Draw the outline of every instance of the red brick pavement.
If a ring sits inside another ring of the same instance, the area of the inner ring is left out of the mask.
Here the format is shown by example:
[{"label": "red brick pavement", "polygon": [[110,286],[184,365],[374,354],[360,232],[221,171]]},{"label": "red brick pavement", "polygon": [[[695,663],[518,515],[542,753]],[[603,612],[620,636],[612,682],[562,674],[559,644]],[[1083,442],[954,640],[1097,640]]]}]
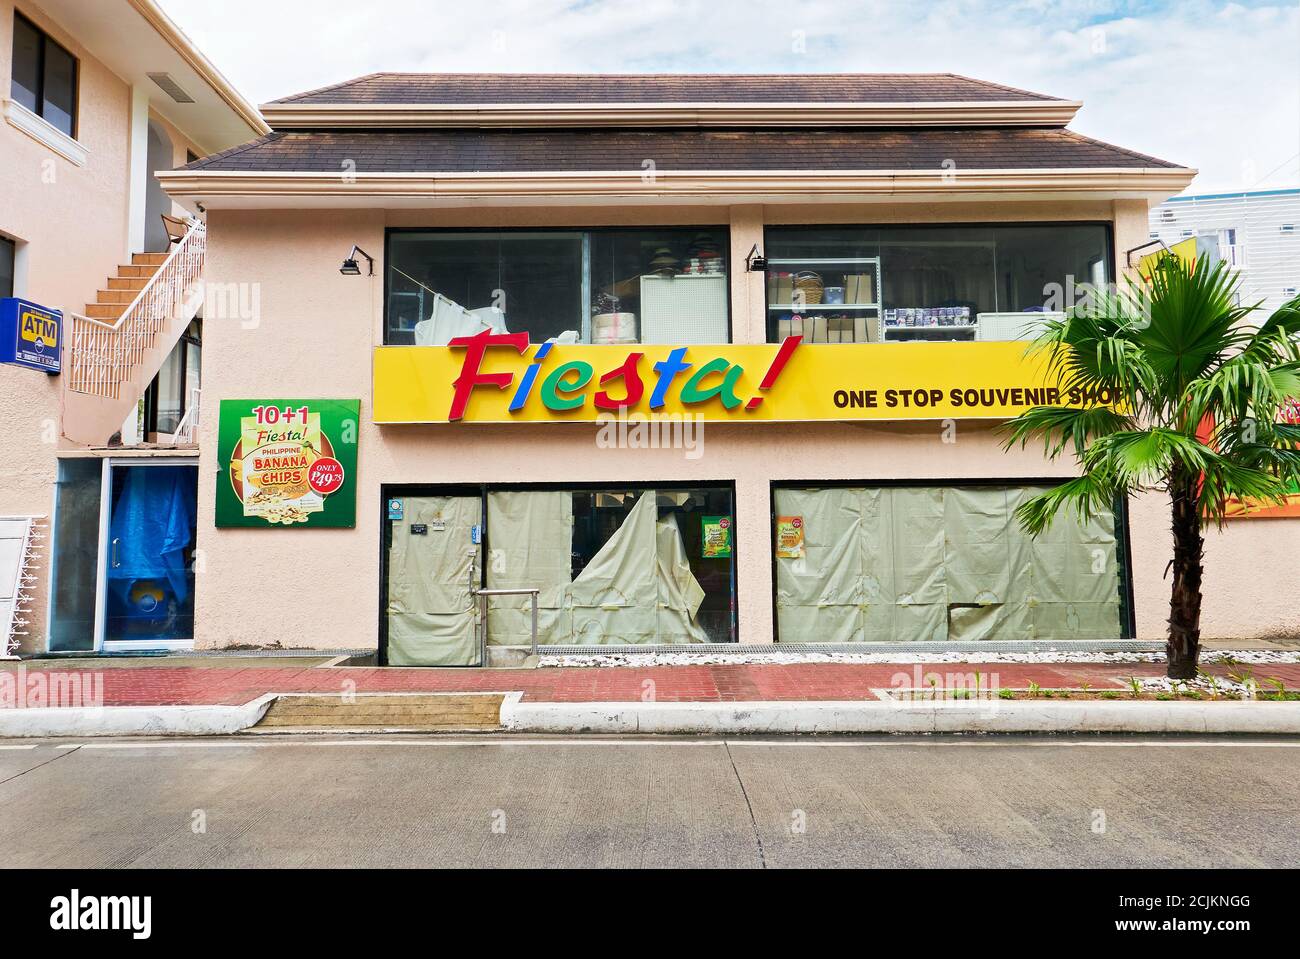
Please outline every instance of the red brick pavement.
[{"label": "red brick pavement", "polygon": [[[810,664],[708,665],[594,668],[494,669],[322,667],[117,667],[100,670],[106,705],[242,704],[269,692],[341,692],[354,686],[356,692],[420,692],[523,691],[525,700],[563,702],[656,700],[661,701],[759,701],[848,700],[872,698],[871,689],[918,685],[927,689],[930,674],[936,674],[942,687],[954,685],[953,675],[962,675],[967,686],[978,669],[981,687],[1026,688],[1032,680],[1044,688],[1123,688],[1129,676],[1150,677],[1164,674],[1161,664]],[[1300,664],[1246,666],[1259,681],[1274,676],[1291,688],[1300,688]],[[1243,668],[1215,666],[1209,670],[1221,676]],[[28,679],[38,671],[33,663],[28,667]],[[58,669],[45,661],[40,671]],[[88,681],[95,671],[79,670]]]}]

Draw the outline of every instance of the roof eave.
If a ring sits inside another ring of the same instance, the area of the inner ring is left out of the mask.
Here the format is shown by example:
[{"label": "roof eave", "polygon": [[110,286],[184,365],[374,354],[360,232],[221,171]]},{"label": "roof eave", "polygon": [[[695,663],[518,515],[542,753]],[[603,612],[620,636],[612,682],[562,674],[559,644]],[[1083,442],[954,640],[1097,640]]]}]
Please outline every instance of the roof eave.
[{"label": "roof eave", "polygon": [[345,179],[333,171],[314,173],[182,170],[158,173],[159,181],[172,197],[203,203],[207,208],[276,207],[314,207],[457,206],[469,203],[509,206],[564,203],[626,205],[645,203],[733,204],[743,202],[866,202],[892,200],[949,201],[1075,199],[1144,199],[1154,205],[1184,190],[1198,172],[1187,168],[1072,168],[1062,169],[835,171],[660,171],[648,180],[641,171],[601,171],[522,173],[355,173]]},{"label": "roof eave", "polygon": [[201,78],[213,91],[256,135],[260,136],[270,132],[271,128],[256,108],[244,98],[226,78],[170,19],[154,0],[127,0],[130,4]]},{"label": "roof eave", "polygon": [[1081,101],[1047,100],[1039,101],[899,102],[640,103],[446,104],[329,104],[267,103],[260,110],[274,129],[397,129],[527,127],[561,127],[822,126],[1042,126],[1065,127],[1081,107]]}]

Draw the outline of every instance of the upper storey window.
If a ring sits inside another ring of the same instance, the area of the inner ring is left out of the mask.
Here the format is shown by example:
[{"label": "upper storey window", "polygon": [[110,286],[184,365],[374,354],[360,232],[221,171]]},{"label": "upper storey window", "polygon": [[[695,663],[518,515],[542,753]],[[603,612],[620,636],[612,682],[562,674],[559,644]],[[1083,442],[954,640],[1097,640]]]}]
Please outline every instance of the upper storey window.
[{"label": "upper storey window", "polygon": [[76,137],[77,61],[70,53],[20,14],[15,14],[12,65],[11,98],[70,137]]},{"label": "upper storey window", "polygon": [[727,227],[674,227],[645,229],[460,231],[392,231],[388,239],[386,344],[444,345],[451,339],[491,328],[499,332],[527,332],[534,343],[549,340],[598,344],[658,344],[724,343],[729,341]]},{"label": "upper storey window", "polygon": [[1005,340],[1033,338],[1046,318],[1058,314],[1110,280],[1109,232],[1105,224],[1012,225],[993,224],[953,226],[827,227],[783,227],[766,230],[768,341],[798,333],[812,343]]}]

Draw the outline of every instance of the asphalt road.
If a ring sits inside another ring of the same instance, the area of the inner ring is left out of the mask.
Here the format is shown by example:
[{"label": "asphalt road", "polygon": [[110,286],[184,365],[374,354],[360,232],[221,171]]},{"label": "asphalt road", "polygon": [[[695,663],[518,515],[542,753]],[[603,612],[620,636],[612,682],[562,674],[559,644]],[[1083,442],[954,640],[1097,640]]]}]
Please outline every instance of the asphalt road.
[{"label": "asphalt road", "polygon": [[6,866],[66,867],[401,866],[649,867],[1026,866],[1298,866],[1300,858],[1300,740],[956,738],[624,739],[262,737],[221,739],[50,743],[0,742],[0,846]]}]

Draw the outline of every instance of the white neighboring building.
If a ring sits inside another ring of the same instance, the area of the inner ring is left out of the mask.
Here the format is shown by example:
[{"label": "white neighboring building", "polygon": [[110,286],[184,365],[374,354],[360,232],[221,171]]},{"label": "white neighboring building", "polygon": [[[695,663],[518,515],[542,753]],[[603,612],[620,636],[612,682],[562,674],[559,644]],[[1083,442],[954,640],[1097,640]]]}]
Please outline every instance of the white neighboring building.
[{"label": "white neighboring building", "polygon": [[1216,241],[1219,255],[1242,272],[1242,302],[1263,301],[1263,309],[1270,313],[1300,293],[1300,188],[1264,191],[1175,197],[1149,211],[1150,236],[1170,246],[1192,237]]}]

